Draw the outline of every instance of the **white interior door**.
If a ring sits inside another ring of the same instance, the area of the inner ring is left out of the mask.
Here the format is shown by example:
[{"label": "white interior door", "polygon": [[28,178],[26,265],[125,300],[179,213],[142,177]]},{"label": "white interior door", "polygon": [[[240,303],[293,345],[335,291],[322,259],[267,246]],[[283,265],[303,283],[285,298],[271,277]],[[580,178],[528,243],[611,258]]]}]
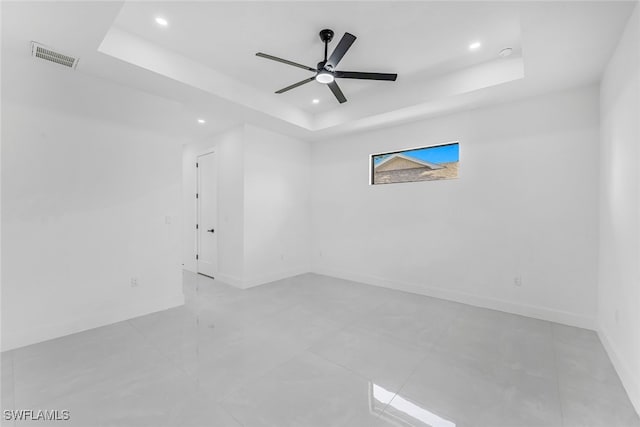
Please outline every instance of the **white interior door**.
[{"label": "white interior door", "polygon": [[198,156],[197,165],[198,186],[197,191],[197,209],[198,215],[197,224],[198,245],[197,252],[197,265],[198,273],[213,277],[217,275],[218,263],[217,196],[218,183],[217,180],[217,158],[214,152]]}]

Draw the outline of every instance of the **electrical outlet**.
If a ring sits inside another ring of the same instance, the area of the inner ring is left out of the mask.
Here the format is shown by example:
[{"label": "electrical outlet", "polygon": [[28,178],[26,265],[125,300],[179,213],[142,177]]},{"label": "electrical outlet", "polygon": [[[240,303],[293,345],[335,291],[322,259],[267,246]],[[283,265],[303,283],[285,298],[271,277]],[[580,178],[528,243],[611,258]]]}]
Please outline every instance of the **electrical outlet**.
[{"label": "electrical outlet", "polygon": [[138,278],[136,277],[132,277],[130,280],[130,286],[133,287],[137,287],[138,285]]},{"label": "electrical outlet", "polygon": [[521,287],[522,285],[522,277],[520,276],[516,276],[515,278],[514,276],[513,284],[514,286]]}]

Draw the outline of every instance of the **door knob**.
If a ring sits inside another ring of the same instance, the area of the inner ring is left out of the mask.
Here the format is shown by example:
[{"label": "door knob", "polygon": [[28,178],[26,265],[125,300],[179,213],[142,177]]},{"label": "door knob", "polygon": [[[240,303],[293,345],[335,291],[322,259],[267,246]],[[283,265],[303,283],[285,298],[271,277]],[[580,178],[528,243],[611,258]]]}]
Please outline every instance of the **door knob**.
[{"label": "door knob", "polygon": [[215,231],[213,228],[209,230],[207,230],[207,232],[214,233]]}]

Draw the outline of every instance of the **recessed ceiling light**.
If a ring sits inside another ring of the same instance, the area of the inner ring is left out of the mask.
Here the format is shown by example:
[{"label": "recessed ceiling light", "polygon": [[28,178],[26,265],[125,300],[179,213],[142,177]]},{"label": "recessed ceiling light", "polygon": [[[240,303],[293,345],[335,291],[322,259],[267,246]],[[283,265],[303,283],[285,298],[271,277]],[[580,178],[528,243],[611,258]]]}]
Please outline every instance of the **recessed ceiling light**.
[{"label": "recessed ceiling light", "polygon": [[164,27],[168,26],[168,21],[164,18],[160,17],[156,17],[155,20],[156,23],[161,26],[165,26]]},{"label": "recessed ceiling light", "polygon": [[479,41],[475,41],[477,42],[474,42],[469,45],[469,49],[472,50],[476,50],[480,48],[481,47],[481,43]]},{"label": "recessed ceiling light", "polygon": [[499,52],[499,56],[504,58],[509,56],[513,53],[513,49],[508,47],[503,49]]},{"label": "recessed ceiling light", "polygon": [[318,104],[320,102],[319,99],[313,99],[312,102],[314,104]]},{"label": "recessed ceiling light", "polygon": [[197,121],[199,124],[203,124],[207,122],[203,119],[197,119]]}]

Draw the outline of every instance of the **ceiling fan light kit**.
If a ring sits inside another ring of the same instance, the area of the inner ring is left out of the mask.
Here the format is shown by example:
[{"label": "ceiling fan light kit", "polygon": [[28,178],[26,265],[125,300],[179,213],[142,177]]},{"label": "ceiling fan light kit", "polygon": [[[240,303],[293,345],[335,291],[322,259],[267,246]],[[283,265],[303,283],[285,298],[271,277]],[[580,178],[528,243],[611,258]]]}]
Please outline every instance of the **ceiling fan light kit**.
[{"label": "ceiling fan light kit", "polygon": [[349,33],[345,33],[330,56],[328,58],[328,44],[333,39],[334,33],[331,29],[323,29],[319,34],[321,40],[324,44],[324,60],[318,63],[315,69],[311,67],[260,52],[256,53],[257,56],[286,64],[292,66],[316,73],[313,77],[308,78],[279,90],[274,93],[280,94],[315,80],[320,83],[326,84],[340,103],[347,102],[346,98],[335,80],[337,78],[362,79],[368,80],[395,81],[398,74],[363,72],[339,71],[335,69],[355,40],[355,36]]},{"label": "ceiling fan light kit", "polygon": [[333,74],[324,71],[320,71],[315,77],[316,81],[321,82],[319,83],[327,84],[333,82],[335,78],[334,78]]}]

